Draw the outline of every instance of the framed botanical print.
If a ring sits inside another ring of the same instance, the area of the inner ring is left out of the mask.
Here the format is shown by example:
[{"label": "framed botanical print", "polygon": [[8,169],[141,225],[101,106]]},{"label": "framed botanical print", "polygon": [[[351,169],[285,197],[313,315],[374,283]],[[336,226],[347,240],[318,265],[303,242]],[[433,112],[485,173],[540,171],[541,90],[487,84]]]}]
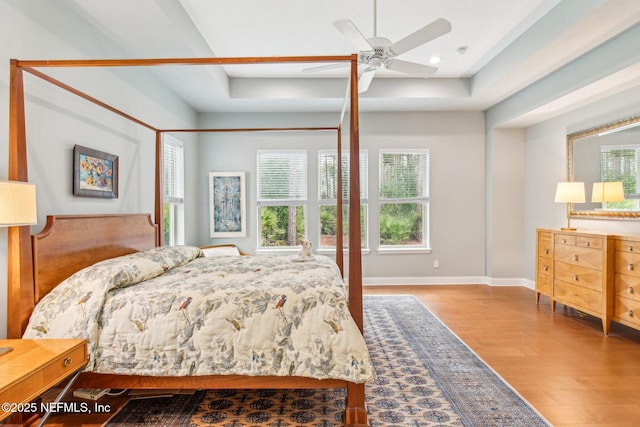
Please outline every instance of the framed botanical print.
[{"label": "framed botanical print", "polygon": [[246,207],[245,184],[245,172],[209,172],[210,212],[210,237],[214,238],[221,237],[246,237]]},{"label": "framed botanical print", "polygon": [[106,198],[118,198],[118,156],[75,144],[74,151],[73,194],[76,196]]}]

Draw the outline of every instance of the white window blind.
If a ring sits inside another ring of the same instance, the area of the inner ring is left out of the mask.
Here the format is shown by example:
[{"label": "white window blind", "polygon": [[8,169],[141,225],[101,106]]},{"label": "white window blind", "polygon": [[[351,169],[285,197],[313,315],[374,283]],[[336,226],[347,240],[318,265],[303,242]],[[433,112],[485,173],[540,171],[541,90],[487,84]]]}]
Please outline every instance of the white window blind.
[{"label": "white window blind", "polygon": [[176,139],[165,135],[163,148],[164,150],[163,160],[164,184],[164,201],[170,203],[183,203],[184,193],[184,149],[182,143]]},{"label": "white window blind", "polygon": [[257,199],[259,205],[279,205],[285,202],[289,204],[302,204],[307,202],[307,152],[303,150],[295,151],[257,151],[258,191]]},{"label": "white window blind", "polygon": [[[337,199],[337,175],[338,157],[335,150],[321,150],[319,153],[319,198],[321,201],[327,201],[335,203]],[[368,196],[368,156],[366,150],[361,150],[359,154],[359,159],[360,193],[361,203],[366,203]],[[348,201],[349,197],[349,188],[350,164],[348,152],[342,152],[342,197],[344,201]]]},{"label": "white window blind", "polygon": [[640,147],[636,146],[601,146],[601,179],[604,181],[614,181],[623,176],[636,176],[638,158],[638,154]]},{"label": "white window blind", "polygon": [[380,164],[380,173],[379,177],[380,181],[380,200],[385,202],[400,201],[424,201],[428,200],[428,187],[427,183],[428,171],[428,150],[394,151],[381,150],[379,158]]}]

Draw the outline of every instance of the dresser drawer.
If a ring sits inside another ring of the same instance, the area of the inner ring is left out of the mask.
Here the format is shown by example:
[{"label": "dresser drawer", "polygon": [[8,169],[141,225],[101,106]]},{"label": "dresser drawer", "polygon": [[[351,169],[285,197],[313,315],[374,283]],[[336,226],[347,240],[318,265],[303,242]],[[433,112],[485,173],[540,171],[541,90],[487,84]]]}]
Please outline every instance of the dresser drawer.
[{"label": "dresser drawer", "polygon": [[543,256],[550,257],[552,249],[552,236],[550,232],[538,232],[537,237],[537,256]]},{"label": "dresser drawer", "polygon": [[575,235],[555,234],[554,237],[554,242],[557,243],[568,245],[575,246],[576,242],[576,237]]},{"label": "dresser drawer", "polygon": [[552,258],[548,257],[538,257],[537,264],[537,268],[538,272],[540,272],[544,274],[552,274],[553,270],[553,262]]},{"label": "dresser drawer", "polygon": [[581,236],[576,236],[576,246],[588,247],[596,249],[603,249],[603,238],[599,237]]},{"label": "dresser drawer", "polygon": [[43,373],[42,378],[45,382],[49,381],[53,385],[62,378],[69,374],[69,372],[73,372],[81,368],[86,362],[87,359],[86,346],[79,346],[79,347],[72,349],[56,359],[53,362],[43,369]]},{"label": "dresser drawer", "polygon": [[614,281],[615,295],[621,296],[632,299],[640,301],[640,277],[631,276],[624,274],[616,273]]},{"label": "dresser drawer", "polygon": [[542,272],[537,273],[536,287],[536,291],[543,294],[548,295],[552,295],[552,287],[553,279],[551,274],[546,274]]},{"label": "dresser drawer", "polygon": [[635,328],[640,328],[640,301],[617,296],[615,297],[614,319]]},{"label": "dresser drawer", "polygon": [[570,246],[563,244],[556,244],[555,248],[554,259],[561,262],[601,270],[603,265],[603,251],[599,249],[575,246]]},{"label": "dresser drawer", "polygon": [[581,309],[591,314],[598,315],[602,314],[603,302],[603,294],[600,292],[578,286],[558,280],[554,280],[554,299],[560,302],[577,309]]},{"label": "dresser drawer", "polygon": [[595,291],[602,292],[603,288],[602,271],[576,265],[560,263],[557,264],[555,276],[557,279],[583,288],[587,288]]},{"label": "dresser drawer", "polygon": [[621,251],[615,251],[615,269],[616,273],[619,273],[634,276],[640,277],[640,253],[627,252]]},{"label": "dresser drawer", "polygon": [[640,253],[640,241],[624,240],[616,239],[615,243],[615,247],[616,251],[635,253]]},{"label": "dresser drawer", "polygon": [[538,256],[541,257],[551,257],[552,245],[550,238],[549,240],[539,240],[538,243]]}]

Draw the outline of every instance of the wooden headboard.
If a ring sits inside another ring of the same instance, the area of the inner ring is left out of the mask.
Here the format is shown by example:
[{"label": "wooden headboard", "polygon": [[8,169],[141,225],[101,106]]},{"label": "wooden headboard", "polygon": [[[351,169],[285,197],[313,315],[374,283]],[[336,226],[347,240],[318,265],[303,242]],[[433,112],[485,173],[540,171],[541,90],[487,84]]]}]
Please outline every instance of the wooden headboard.
[{"label": "wooden headboard", "polygon": [[158,246],[157,226],[152,222],[150,214],[111,214],[107,215],[48,215],[45,228],[39,233],[32,236],[34,294],[36,303],[59,283],[81,269],[102,260],[152,248]]}]

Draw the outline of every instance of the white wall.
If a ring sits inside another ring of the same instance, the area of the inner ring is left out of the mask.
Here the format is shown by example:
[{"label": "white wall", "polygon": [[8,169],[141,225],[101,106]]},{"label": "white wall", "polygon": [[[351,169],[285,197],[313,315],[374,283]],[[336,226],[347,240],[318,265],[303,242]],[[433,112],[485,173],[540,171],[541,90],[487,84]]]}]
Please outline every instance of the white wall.
[{"label": "white wall", "polygon": [[[37,185],[38,224],[32,227],[32,232],[39,232],[45,224],[47,214],[123,213],[153,213],[154,205],[153,177],[155,153],[155,133],[103,110],[29,75],[25,75],[25,87],[29,180]],[[0,179],[7,179],[9,80],[9,59],[86,59],[123,57],[122,53],[107,40],[98,37],[92,27],[59,2],[39,1],[20,2],[2,1],[0,7],[0,115],[5,121],[0,134],[0,151],[6,154],[0,156]],[[93,96],[156,126],[195,126],[196,117],[193,111],[146,72],[137,71],[94,69],[73,70],[47,69],[46,73],[69,83]],[[115,199],[80,198],[72,196],[73,147],[76,143],[81,145],[118,155],[120,168],[119,181],[119,197]],[[6,245],[6,230],[0,228],[0,336],[6,336]],[[197,157],[197,138],[186,135],[187,157],[193,159]],[[188,205],[186,215],[194,224],[199,213]],[[189,230],[187,238],[193,240],[198,230]],[[187,184],[194,182],[195,171],[187,177]],[[186,198],[193,203],[194,197],[188,194]]]},{"label": "white wall", "polygon": [[[430,240],[432,252],[427,254],[377,254],[377,218],[370,214],[370,252],[363,255],[363,273],[366,283],[423,283],[431,278],[441,282],[456,277],[458,281],[477,280],[485,275],[484,265],[485,175],[484,119],[482,113],[461,112],[457,113],[360,113],[360,147],[369,150],[369,189],[370,211],[375,212],[377,208],[377,155],[380,148],[428,148],[430,152]],[[249,237],[234,240],[242,249],[250,252],[255,251],[257,243],[255,175],[256,149],[300,148],[309,150],[309,180],[310,198],[316,192],[317,180],[314,172],[317,168],[316,150],[335,148],[335,133],[265,133],[259,134],[241,133],[217,134],[201,135],[200,160],[200,207],[204,212],[208,212],[207,175],[210,171],[247,171],[247,216],[252,221],[248,226]],[[200,116],[200,127],[321,126],[336,126],[338,114],[212,114]],[[200,220],[202,244],[215,242],[208,238],[208,217]],[[317,220],[317,213],[308,212],[309,224]],[[348,148],[348,134],[345,129],[343,144]],[[434,259],[440,262],[439,270],[433,267]]]},{"label": "white wall", "polygon": [[487,135],[487,218],[486,226],[487,234],[486,244],[487,250],[486,274],[492,284],[511,285],[522,284],[523,260],[523,247],[520,235],[524,222],[524,167],[525,163],[524,142],[524,129],[490,129]]},{"label": "white wall", "polygon": [[[534,281],[535,257],[535,230],[539,227],[566,227],[566,205],[554,202],[556,184],[567,179],[567,163],[566,136],[575,132],[640,114],[640,88],[635,88],[602,100],[587,106],[527,128],[525,139],[525,185],[524,258],[524,277],[530,281]],[[619,233],[640,234],[640,220],[614,220],[606,219],[590,220],[577,218],[570,221],[573,227]]]}]

